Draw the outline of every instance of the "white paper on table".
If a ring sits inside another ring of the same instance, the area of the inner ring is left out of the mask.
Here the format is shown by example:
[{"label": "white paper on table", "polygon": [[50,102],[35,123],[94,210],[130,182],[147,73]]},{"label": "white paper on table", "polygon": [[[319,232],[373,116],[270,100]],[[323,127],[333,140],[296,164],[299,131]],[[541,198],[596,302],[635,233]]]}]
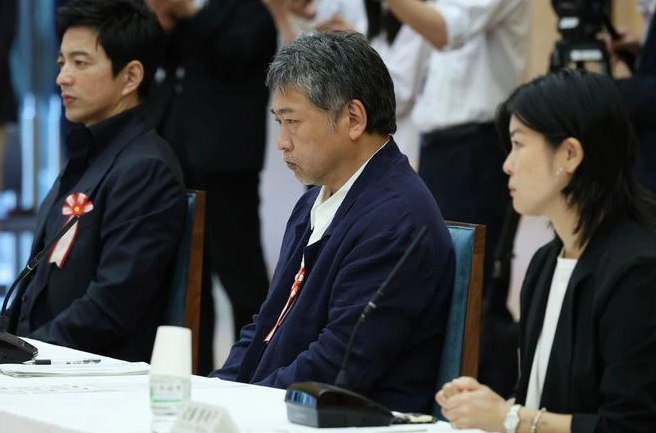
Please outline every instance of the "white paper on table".
[{"label": "white paper on table", "polygon": [[141,375],[148,374],[150,368],[149,364],[142,362],[116,362],[102,363],[96,364],[68,365],[45,365],[23,364],[0,364],[0,373],[14,377],[61,377],[84,376],[110,376]]}]

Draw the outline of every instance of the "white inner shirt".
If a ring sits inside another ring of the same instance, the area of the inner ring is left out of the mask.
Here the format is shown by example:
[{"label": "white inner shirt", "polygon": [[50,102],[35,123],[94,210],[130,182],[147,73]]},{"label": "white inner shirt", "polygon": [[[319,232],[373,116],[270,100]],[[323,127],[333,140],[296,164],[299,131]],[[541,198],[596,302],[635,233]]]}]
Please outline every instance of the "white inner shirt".
[{"label": "white inner shirt", "polygon": [[440,50],[434,49],[428,60],[428,70],[423,88],[413,109],[412,118],[422,133],[470,123],[484,123],[493,121],[497,105],[505,100],[517,86],[523,82],[529,51],[530,5],[528,0],[429,0],[429,4],[440,12],[445,22],[448,36],[446,46]]},{"label": "white inner shirt", "polygon": [[536,346],[535,352],[530,374],[525,406],[529,409],[539,410],[543,387],[555,334],[563,302],[572,273],[577,263],[577,259],[569,259],[558,257],[556,267],[553,275],[541,333]]},{"label": "white inner shirt", "polygon": [[327,228],[330,224],[341,204],[353,185],[369,162],[389,141],[388,139],[380,148],[373,153],[370,157],[348,180],[341,188],[329,197],[326,197],[327,191],[325,186],[322,187],[314,203],[310,213],[310,219],[312,232],[307,245],[310,245],[320,240]]}]

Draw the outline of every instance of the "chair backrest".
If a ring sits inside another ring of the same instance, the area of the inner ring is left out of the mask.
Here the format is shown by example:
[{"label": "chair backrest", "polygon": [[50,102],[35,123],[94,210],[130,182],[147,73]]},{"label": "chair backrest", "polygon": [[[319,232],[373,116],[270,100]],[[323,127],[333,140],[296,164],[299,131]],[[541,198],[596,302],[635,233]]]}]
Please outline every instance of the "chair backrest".
[{"label": "chair backrest", "polygon": [[[454,287],[438,373],[437,390],[450,380],[460,376],[477,377],[482,294],[483,271],[485,248],[485,225],[480,225],[446,221],[455,249],[455,272]],[[440,416],[440,407],[436,404],[434,408],[434,414]]]},{"label": "chair backrest", "polygon": [[193,373],[197,373],[198,359],[199,328],[203,259],[204,232],[205,222],[205,191],[187,190],[187,209],[182,238],[176,254],[165,320],[165,325],[182,326],[189,328],[192,333],[192,363]]}]

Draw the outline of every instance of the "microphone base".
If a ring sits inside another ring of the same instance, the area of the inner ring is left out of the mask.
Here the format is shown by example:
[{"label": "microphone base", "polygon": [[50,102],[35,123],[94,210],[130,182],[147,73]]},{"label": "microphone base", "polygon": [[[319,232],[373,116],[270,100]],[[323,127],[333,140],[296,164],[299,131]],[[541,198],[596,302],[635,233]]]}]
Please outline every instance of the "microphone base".
[{"label": "microphone base", "polygon": [[2,331],[0,334],[0,364],[17,363],[21,363],[32,360],[38,356],[38,349],[20,338],[13,335],[7,332]]},{"label": "microphone base", "polygon": [[320,428],[343,427],[366,427],[389,426],[394,418],[390,410],[379,404],[361,395],[340,387],[316,382],[298,382],[290,385],[287,389],[285,398],[288,420],[293,423]]}]

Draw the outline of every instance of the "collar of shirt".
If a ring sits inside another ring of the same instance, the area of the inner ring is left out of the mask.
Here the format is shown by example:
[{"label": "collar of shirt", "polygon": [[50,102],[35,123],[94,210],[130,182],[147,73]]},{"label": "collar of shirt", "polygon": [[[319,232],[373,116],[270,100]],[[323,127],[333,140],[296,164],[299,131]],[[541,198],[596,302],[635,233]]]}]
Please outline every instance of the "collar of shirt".
[{"label": "collar of shirt", "polygon": [[310,219],[312,232],[307,245],[311,245],[321,238],[332,221],[337,211],[353,185],[369,162],[389,141],[389,138],[382,146],[373,153],[365,163],[361,165],[359,169],[351,176],[343,186],[330,197],[326,197],[327,193],[325,186],[322,187],[314,203],[310,213]]},{"label": "collar of shirt", "polygon": [[66,143],[69,155],[69,166],[73,165],[72,169],[85,167],[91,159],[97,155],[122,131],[124,126],[133,118],[141,115],[143,111],[142,105],[137,106],[122,112],[114,116],[89,127],[81,125],[73,128],[67,136]]}]

